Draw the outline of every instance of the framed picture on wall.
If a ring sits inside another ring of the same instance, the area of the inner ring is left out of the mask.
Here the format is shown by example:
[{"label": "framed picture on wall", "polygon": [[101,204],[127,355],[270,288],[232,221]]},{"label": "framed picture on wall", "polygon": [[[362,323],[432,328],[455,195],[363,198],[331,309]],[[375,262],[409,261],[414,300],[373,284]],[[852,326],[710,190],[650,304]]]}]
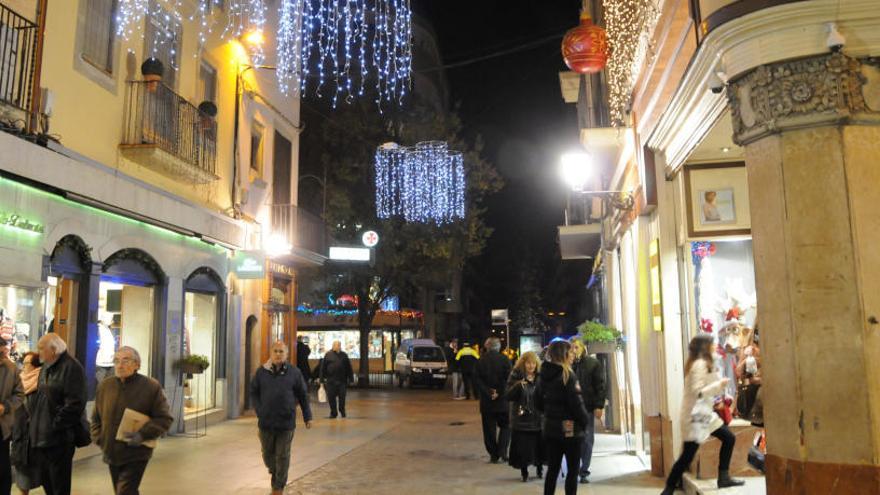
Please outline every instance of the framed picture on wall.
[{"label": "framed picture on wall", "polygon": [[745,166],[743,162],[687,165],[684,170],[688,234],[692,238],[750,234],[750,217],[747,179]]}]

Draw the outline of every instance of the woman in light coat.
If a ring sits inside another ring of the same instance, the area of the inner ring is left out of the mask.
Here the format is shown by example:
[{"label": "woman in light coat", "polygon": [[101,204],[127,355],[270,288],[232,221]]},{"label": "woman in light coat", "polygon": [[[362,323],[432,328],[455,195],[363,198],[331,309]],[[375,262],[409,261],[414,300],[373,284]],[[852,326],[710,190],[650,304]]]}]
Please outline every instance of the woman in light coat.
[{"label": "woman in light coat", "polygon": [[693,338],[688,347],[689,356],[685,368],[685,380],[681,411],[681,426],[684,442],[682,452],[673,467],[668,478],[662,495],[672,495],[681,482],[682,475],[692,462],[700,445],[707,440],[710,435],[719,439],[722,443],[719,457],[718,488],[744,485],[744,481],[733,479],[729,476],[729,466],[735,443],[735,437],[717,414],[713,411],[714,397],[722,393],[729,380],[719,377],[713,363],[713,356],[715,345],[711,335],[702,334]]}]

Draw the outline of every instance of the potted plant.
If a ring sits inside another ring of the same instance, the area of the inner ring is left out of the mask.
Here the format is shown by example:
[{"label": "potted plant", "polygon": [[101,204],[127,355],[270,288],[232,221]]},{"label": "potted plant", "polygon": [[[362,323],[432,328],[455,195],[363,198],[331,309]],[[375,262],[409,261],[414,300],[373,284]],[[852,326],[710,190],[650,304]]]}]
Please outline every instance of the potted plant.
[{"label": "potted plant", "polygon": [[191,354],[182,358],[177,361],[177,366],[181,372],[187,375],[197,374],[201,374],[208,368],[209,364],[208,358],[206,356],[195,354]]},{"label": "potted plant", "polygon": [[614,328],[595,321],[587,321],[577,327],[582,341],[586,344],[589,351],[595,353],[599,352],[610,353],[623,347],[623,340],[621,332]]}]

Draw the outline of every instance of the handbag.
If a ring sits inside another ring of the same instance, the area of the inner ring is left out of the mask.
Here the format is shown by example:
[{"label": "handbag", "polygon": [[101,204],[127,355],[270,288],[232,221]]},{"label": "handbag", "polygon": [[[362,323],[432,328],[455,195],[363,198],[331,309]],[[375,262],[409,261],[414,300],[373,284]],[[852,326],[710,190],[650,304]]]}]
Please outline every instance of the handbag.
[{"label": "handbag", "polygon": [[328,402],[327,395],[324,384],[319,385],[318,394],[318,399],[319,403],[324,403]]},{"label": "handbag", "polygon": [[717,414],[723,421],[725,425],[729,425],[732,420],[732,409],[731,411],[732,398],[726,397],[714,405],[714,410]]}]

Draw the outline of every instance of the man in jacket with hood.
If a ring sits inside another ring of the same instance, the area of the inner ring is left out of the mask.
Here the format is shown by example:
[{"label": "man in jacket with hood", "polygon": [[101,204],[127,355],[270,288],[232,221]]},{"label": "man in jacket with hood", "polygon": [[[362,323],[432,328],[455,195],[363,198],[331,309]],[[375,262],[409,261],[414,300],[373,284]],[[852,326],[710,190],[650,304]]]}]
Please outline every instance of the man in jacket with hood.
[{"label": "man in jacket with hood", "polygon": [[485,447],[492,463],[497,463],[499,458],[506,462],[508,457],[507,453],[510,437],[508,402],[504,397],[507,382],[512,366],[508,358],[501,354],[501,344],[499,339],[493,337],[486,340],[485,346],[486,350],[477,363],[476,376],[476,383],[480,396],[480,407]]},{"label": "man in jacket with hood", "polygon": [[310,429],[312,425],[312,418],[305,381],[299,369],[293,366],[287,361],[288,353],[287,345],[277,340],[272,346],[270,360],[258,369],[250,385],[251,396],[258,419],[259,436],[261,443],[263,460],[271,476],[272,495],[281,495],[287,482],[291,446],[296,425],[296,403],[300,406],[306,428]]},{"label": "man in jacket with hood", "polygon": [[68,354],[66,342],[57,333],[48,333],[38,340],[38,350],[40,361],[44,363],[41,369],[38,381],[38,394],[29,424],[29,440],[40,466],[42,485],[48,495],[70,494],[71,489],[72,460],[75,450],[76,431],[82,428],[82,422],[86,401],[86,385],[84,369],[76,359]]},{"label": "man in jacket with hood", "polygon": [[589,483],[590,467],[595,436],[595,418],[601,422],[606,400],[606,390],[604,370],[600,361],[596,358],[589,355],[582,341],[577,336],[570,339],[575,353],[575,360],[573,364],[573,370],[581,387],[581,394],[589,419],[585,426],[584,439],[581,451],[581,460],[579,472],[579,483]]},{"label": "man in jacket with hood", "polygon": [[[98,386],[90,427],[92,441],[102,449],[104,462],[108,464],[115,493],[119,495],[137,494],[144,472],[153,452],[149,443],[168,431],[173,420],[169,410],[169,405],[161,386],[157,380],[138,373],[141,363],[140,355],[133,347],[123,346],[117,350],[113,359],[115,374],[104,380]],[[125,442],[117,439],[117,430],[127,408],[151,418],[137,431],[127,433]]]},{"label": "man in jacket with hood", "polygon": [[341,350],[341,342],[334,340],[331,350],[326,353],[323,359],[320,375],[321,381],[325,383],[327,397],[331,410],[330,419],[336,418],[339,413],[345,419],[346,415],[345,403],[347,388],[347,384],[354,381],[353,370],[347,353]]}]

